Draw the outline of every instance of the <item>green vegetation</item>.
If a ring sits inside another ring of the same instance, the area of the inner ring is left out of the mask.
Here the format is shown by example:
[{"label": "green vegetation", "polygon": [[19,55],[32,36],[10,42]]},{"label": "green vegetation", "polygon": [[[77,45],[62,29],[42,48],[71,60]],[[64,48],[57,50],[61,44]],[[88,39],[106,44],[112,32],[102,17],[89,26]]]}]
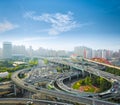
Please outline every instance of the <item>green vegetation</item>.
[{"label": "green vegetation", "polygon": [[[31,60],[30,59],[29,64],[22,64],[15,66],[13,66],[14,60],[8,60],[0,61],[0,72],[7,72],[10,74],[6,77],[2,78],[0,76],[0,82],[8,81],[12,78],[11,77],[12,72],[14,72],[21,69],[32,67],[37,65],[38,64],[38,60],[39,59],[35,58]],[[26,75],[21,76],[23,77]]]},{"label": "green vegetation", "polygon": [[15,66],[13,66],[14,60],[3,60],[5,61],[0,61],[0,72],[6,72],[6,71],[10,73],[14,72],[14,71],[28,67],[28,65],[24,64],[19,65]]},{"label": "green vegetation", "polygon": [[34,58],[30,60],[29,63],[30,67],[32,67],[38,65],[38,58]]},{"label": "green vegetation", "polygon": [[[92,86],[89,86],[85,87],[85,92],[90,92],[94,93],[96,88],[95,87],[91,85]],[[97,92],[97,91],[96,90],[96,92]]]},{"label": "green vegetation", "polygon": [[21,72],[18,76],[20,79],[21,77],[21,79],[26,77],[26,75],[22,73]]},{"label": "green vegetation", "polygon": [[62,72],[62,68],[59,66],[56,67],[57,72]]},{"label": "green vegetation", "polygon": [[0,67],[13,67],[13,64],[12,66],[13,62],[12,60],[6,60],[4,61],[0,61]]},{"label": "green vegetation", "polygon": [[24,64],[25,65],[20,65],[13,67],[0,67],[0,72],[6,72],[6,71],[10,73],[20,69],[22,69],[28,67]]},{"label": "green vegetation", "polygon": [[11,73],[9,73],[8,76],[4,77],[5,78],[1,77],[0,78],[0,82],[9,81],[11,78]]},{"label": "green vegetation", "polygon": [[54,89],[54,86],[50,84],[49,84],[47,88],[51,90],[52,89]]},{"label": "green vegetation", "polygon": [[69,70],[70,69],[69,66],[57,66],[56,68],[57,72],[62,72],[66,70]]},{"label": "green vegetation", "polygon": [[99,88],[99,92],[105,91],[111,87],[111,83],[109,82],[105,79],[104,78],[93,75],[92,77],[87,77],[84,79],[82,79],[78,81],[74,84],[73,83],[73,87],[71,88],[76,89],[78,89],[76,90],[80,89],[81,86],[91,86],[85,91],[89,92],[91,92],[95,91],[95,88],[93,87]]},{"label": "green vegetation", "polygon": [[47,65],[48,64],[48,60],[46,59],[44,59],[44,63]]},{"label": "green vegetation", "polygon": [[8,81],[11,80],[11,76],[12,72],[14,72],[21,69],[29,67],[25,65],[19,65],[15,67],[9,67],[11,68],[7,67],[0,67],[0,72],[8,72],[10,74],[6,77],[2,78],[0,76],[0,82]]},{"label": "green vegetation", "polygon": [[62,69],[65,70],[69,70],[71,68],[68,66],[63,66]]},{"label": "green vegetation", "polygon": [[74,89],[78,90],[80,87],[81,86],[83,85],[81,83],[84,81],[80,80],[76,82],[75,82],[72,87]]},{"label": "green vegetation", "polygon": [[114,68],[108,67],[106,67],[105,71],[116,75],[120,76],[120,70]]}]

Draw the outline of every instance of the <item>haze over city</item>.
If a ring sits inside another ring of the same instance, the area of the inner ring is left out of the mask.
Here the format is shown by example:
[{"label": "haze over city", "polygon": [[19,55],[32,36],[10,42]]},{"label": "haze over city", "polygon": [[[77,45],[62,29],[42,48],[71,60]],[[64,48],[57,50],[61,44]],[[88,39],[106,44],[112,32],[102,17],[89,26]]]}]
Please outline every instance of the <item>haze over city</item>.
[{"label": "haze over city", "polygon": [[99,49],[118,50],[120,47],[120,1],[118,0],[81,0],[77,1],[71,0],[62,0],[59,2],[56,0],[44,0],[46,1],[29,0],[29,4],[27,1],[23,0],[1,0],[0,3],[0,47],[2,47],[2,42],[7,41],[11,42],[16,45],[24,45],[27,47],[31,45],[34,49],[41,47],[58,50],[72,50],[76,46],[86,46],[95,49]]},{"label": "haze over city", "polygon": [[67,105],[120,105],[120,0],[0,0],[0,105]]}]

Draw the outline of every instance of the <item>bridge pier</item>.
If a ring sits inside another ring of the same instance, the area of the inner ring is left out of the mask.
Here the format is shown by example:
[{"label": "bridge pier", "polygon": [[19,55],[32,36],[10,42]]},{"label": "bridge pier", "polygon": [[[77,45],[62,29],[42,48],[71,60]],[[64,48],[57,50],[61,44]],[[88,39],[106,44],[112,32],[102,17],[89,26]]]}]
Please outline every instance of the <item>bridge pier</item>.
[{"label": "bridge pier", "polygon": [[47,95],[45,95],[45,99],[48,100],[49,99]]},{"label": "bridge pier", "polygon": [[73,67],[69,66],[69,71],[73,70],[72,69],[72,68]]},{"label": "bridge pier", "polygon": [[78,80],[79,77],[79,73],[78,71],[77,78]]},{"label": "bridge pier", "polygon": [[90,79],[91,77],[91,72],[90,74]]},{"label": "bridge pier", "polygon": [[95,100],[93,100],[92,103],[92,105],[96,105],[95,102]]},{"label": "bridge pier", "polygon": [[69,81],[71,81],[71,75],[69,78]]},{"label": "bridge pier", "polygon": [[81,69],[82,67],[82,75],[84,78],[85,74],[84,68],[85,70],[84,66],[83,62],[84,62],[82,57],[81,61],[82,63],[81,67],[82,65]]},{"label": "bridge pier", "polygon": [[16,97],[17,94],[16,85],[14,83],[14,94]]},{"label": "bridge pier", "polygon": [[84,69],[82,69],[82,77],[84,77],[85,76]]},{"label": "bridge pier", "polygon": [[21,89],[22,94],[24,94],[24,89]]},{"label": "bridge pier", "polygon": [[29,92],[29,98],[32,98],[32,94],[33,93]]}]

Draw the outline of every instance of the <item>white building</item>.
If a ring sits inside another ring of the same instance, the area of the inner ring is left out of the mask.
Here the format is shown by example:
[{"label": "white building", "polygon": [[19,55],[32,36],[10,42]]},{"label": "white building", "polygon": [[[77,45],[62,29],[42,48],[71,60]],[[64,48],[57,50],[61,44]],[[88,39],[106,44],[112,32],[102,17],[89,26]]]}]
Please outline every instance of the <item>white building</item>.
[{"label": "white building", "polygon": [[96,50],[92,50],[92,58],[97,58],[98,57],[97,52]]},{"label": "white building", "polygon": [[98,58],[102,58],[102,50],[97,50],[97,56]]},{"label": "white building", "polygon": [[78,55],[79,56],[84,57],[84,51],[85,47],[83,46],[78,46],[80,47],[75,47],[74,49],[74,53]]},{"label": "white building", "polygon": [[0,48],[0,58],[2,58],[2,48]]},{"label": "white building", "polygon": [[90,48],[86,48],[86,58],[91,59],[92,57],[92,49]]},{"label": "white building", "polygon": [[107,50],[102,50],[102,58],[105,58],[106,60],[107,56]]},{"label": "white building", "polygon": [[92,49],[84,46],[78,46],[80,47],[75,47],[74,49],[74,53],[78,56],[79,56],[86,58],[90,58],[88,59],[92,58]]},{"label": "white building", "polygon": [[3,45],[3,58],[5,59],[13,57],[12,56],[12,43],[10,42],[4,42]]},{"label": "white building", "polygon": [[21,55],[26,56],[27,54],[27,53],[26,49],[24,45],[18,45],[16,46],[17,45],[13,46],[12,53],[14,55]]},{"label": "white building", "polygon": [[34,50],[33,50],[32,46],[28,46],[30,47],[27,49],[28,56],[32,58],[34,54]]},{"label": "white building", "polygon": [[59,50],[58,52],[57,50],[57,55],[60,56],[66,56],[66,52],[63,50]]},{"label": "white building", "polygon": [[10,74],[7,72],[1,72],[0,75],[1,78],[8,76]]}]

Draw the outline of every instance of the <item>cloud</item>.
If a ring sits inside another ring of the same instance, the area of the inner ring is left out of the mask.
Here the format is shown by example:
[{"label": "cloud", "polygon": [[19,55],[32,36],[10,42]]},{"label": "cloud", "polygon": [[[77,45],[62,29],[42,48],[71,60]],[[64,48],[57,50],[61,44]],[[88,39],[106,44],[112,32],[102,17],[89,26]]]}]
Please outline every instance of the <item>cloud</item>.
[{"label": "cloud", "polygon": [[18,27],[19,26],[11,23],[12,22],[5,21],[1,23],[0,24],[0,32],[5,32],[11,30],[12,30]]},{"label": "cloud", "polygon": [[53,40],[57,38],[57,36],[53,36],[55,37],[27,37],[20,39],[16,40],[12,40],[12,42],[19,43],[24,43],[25,42],[26,43],[31,42],[29,43],[34,42],[41,41],[45,42],[43,41]]},{"label": "cloud", "polygon": [[50,24],[51,28],[50,26],[50,29],[46,30],[48,31],[48,34],[53,35],[57,35],[63,32],[66,32],[72,30],[72,29],[77,27],[79,26],[75,20],[74,22],[73,13],[71,12],[66,13],[68,14],[57,13],[53,14],[45,13],[41,15],[35,15],[35,12],[28,12],[26,13],[25,13],[24,17],[27,18],[34,19],[32,20],[39,21],[43,21]]}]

